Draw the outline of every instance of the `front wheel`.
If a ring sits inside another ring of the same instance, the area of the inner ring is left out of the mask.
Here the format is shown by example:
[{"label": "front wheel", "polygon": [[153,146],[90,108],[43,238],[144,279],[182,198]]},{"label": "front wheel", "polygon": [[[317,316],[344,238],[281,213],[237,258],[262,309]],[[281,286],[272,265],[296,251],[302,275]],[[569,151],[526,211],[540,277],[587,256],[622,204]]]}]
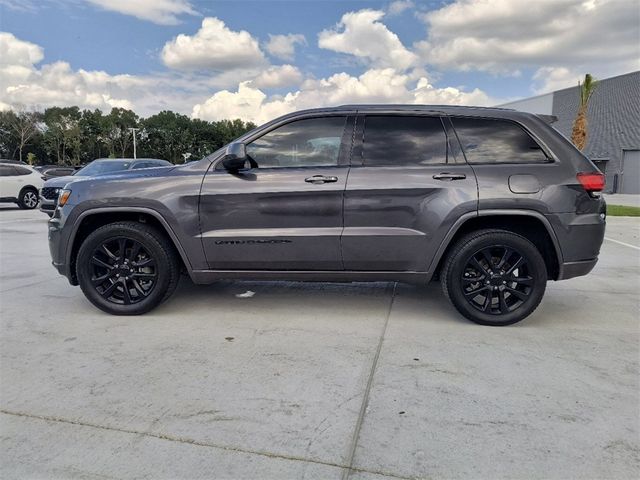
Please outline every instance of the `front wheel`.
[{"label": "front wheel", "polygon": [[32,188],[25,188],[20,194],[18,201],[18,206],[22,209],[33,209],[37,206],[39,201],[38,196],[38,192]]},{"label": "front wheel", "polygon": [[469,234],[459,240],[452,248],[445,262],[441,276],[443,291],[460,313],[474,322],[482,325],[501,326],[513,324],[525,318],[535,310],[542,299],[546,287],[547,277],[546,265],[539,251],[529,240],[512,232],[501,230],[481,230]]},{"label": "front wheel", "polygon": [[165,235],[152,227],[138,222],[119,222],[100,227],[88,236],[82,244],[77,255],[76,268],[78,281],[85,296],[96,306],[106,312],[117,315],[136,315],[146,313],[168,298],[176,288],[180,274],[180,266],[175,249]]}]

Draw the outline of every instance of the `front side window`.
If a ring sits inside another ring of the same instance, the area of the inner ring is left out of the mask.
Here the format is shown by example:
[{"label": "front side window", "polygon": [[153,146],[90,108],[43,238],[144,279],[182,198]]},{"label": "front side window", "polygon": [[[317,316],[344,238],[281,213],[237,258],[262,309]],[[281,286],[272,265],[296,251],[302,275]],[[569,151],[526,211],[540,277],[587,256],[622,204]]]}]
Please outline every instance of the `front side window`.
[{"label": "front side window", "polygon": [[464,118],[452,118],[453,124],[463,148],[468,162],[473,164],[510,163],[542,163],[550,161],[543,150],[525,130],[513,122],[501,120]]},{"label": "front side window", "polygon": [[341,141],[347,117],[339,116],[298,120],[277,128],[248,144],[246,148],[248,156],[257,164],[258,168],[306,167],[329,166],[337,166],[339,157]]},{"label": "front side window", "polygon": [[440,117],[412,116],[367,116],[365,120],[365,129],[363,147],[364,166],[418,166],[438,164],[443,164],[447,162],[447,140]]}]

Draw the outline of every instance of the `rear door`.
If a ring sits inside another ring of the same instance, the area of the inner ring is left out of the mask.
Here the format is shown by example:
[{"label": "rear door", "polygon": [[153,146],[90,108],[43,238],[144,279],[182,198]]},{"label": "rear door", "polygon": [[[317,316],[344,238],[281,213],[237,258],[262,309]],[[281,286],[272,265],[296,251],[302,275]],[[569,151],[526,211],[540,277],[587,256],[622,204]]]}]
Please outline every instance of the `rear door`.
[{"label": "rear door", "polygon": [[246,149],[253,168],[235,173],[225,171],[220,161],[210,169],[203,181],[200,203],[200,217],[202,242],[210,269],[220,270],[343,270],[339,238],[343,228],[343,197],[348,173],[354,116],[334,115],[290,120],[248,140]]},{"label": "rear door", "polygon": [[342,239],[344,265],[346,270],[427,272],[432,259],[450,227],[463,215],[477,212],[477,185],[473,171],[466,163],[449,123],[438,115],[383,113],[359,115],[351,168],[345,193],[344,216],[345,226]]}]

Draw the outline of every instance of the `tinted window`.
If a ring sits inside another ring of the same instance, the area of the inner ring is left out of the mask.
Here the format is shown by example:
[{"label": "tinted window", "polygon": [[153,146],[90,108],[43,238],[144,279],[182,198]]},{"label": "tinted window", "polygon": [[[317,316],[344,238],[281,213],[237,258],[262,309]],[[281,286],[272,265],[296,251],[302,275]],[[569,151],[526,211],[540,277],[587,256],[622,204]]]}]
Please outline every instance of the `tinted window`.
[{"label": "tinted window", "polygon": [[19,175],[27,175],[31,174],[31,171],[28,169],[23,167],[17,166],[12,167],[16,170],[16,174]]},{"label": "tinted window", "polygon": [[364,164],[369,166],[376,165],[382,166],[411,165],[426,165],[446,163],[447,155],[447,147],[446,136],[440,119],[436,117],[406,116],[367,116],[365,122],[365,130],[363,148]]},{"label": "tinted window", "polygon": [[2,165],[0,165],[0,176],[4,177],[9,176],[14,176],[16,175],[15,171],[12,166]]},{"label": "tinted window", "polygon": [[92,176],[110,173],[128,169],[131,163],[130,161],[104,160],[96,160],[79,170],[75,175],[82,176]]},{"label": "tinted window", "polygon": [[321,166],[337,166],[338,162],[341,140],[347,117],[326,117],[324,118],[306,119],[292,122],[282,126],[266,134],[247,145],[247,153],[257,164],[259,168]]},{"label": "tinted window", "polygon": [[474,119],[452,118],[453,123],[469,163],[539,163],[549,161],[540,147],[523,128],[514,123],[508,121],[484,119]]},{"label": "tinted window", "polygon": [[137,169],[148,168],[154,166],[156,166],[151,163],[147,162],[140,162],[133,165],[132,169]]}]

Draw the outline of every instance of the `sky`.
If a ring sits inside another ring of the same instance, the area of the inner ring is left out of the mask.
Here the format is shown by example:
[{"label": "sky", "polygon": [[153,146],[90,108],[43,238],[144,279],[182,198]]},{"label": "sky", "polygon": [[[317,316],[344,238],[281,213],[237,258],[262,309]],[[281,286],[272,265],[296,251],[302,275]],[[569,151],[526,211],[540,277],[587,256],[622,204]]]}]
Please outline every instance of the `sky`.
[{"label": "sky", "polygon": [[114,107],[130,108],[145,117],[167,109],[205,120],[239,118],[260,123],[298,109],[354,103],[392,103],[494,105],[575,85],[588,72],[601,79],[640,69],[640,2],[636,0],[340,0],[0,0],[0,109],[42,109],[52,106],[71,106],[108,111]]}]

